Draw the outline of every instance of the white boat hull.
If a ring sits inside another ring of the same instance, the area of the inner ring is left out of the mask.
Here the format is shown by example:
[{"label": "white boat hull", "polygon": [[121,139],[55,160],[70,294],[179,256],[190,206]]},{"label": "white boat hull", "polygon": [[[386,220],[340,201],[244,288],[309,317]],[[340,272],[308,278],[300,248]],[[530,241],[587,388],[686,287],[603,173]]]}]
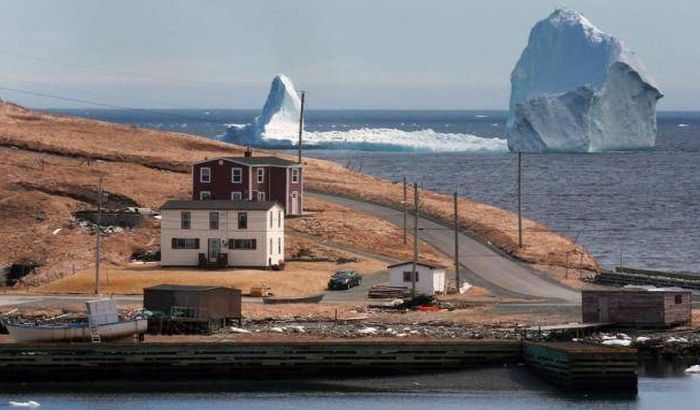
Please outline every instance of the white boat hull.
[{"label": "white boat hull", "polygon": [[[91,341],[91,335],[89,326],[50,326],[4,323],[10,335],[15,342],[43,342],[66,341]],[[147,320],[142,318],[96,326],[97,330],[102,340],[117,339],[139,334],[145,333],[147,329]]]}]

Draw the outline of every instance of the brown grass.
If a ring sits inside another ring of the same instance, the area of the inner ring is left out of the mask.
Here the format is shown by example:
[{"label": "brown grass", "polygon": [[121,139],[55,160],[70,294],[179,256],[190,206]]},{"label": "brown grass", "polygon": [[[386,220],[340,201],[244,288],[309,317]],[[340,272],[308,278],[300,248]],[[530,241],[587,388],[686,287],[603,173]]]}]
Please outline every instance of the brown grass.
[{"label": "brown grass", "polygon": [[[13,104],[1,103],[0,108],[0,203],[0,230],[5,243],[0,252],[0,265],[17,262],[31,257],[44,265],[34,283],[51,280],[90,265],[94,239],[89,232],[69,228],[68,218],[75,210],[93,207],[99,178],[103,176],[105,191],[143,206],[158,207],[169,198],[187,198],[190,192],[190,162],[208,157],[242,154],[242,147],[190,135],[164,132],[64,116],[31,112]],[[525,248],[516,247],[515,216],[510,212],[461,198],[459,205],[463,228],[469,229],[508,253],[543,266],[563,266],[567,252],[575,247],[572,241],[533,221],[525,220]],[[330,205],[306,201],[319,212],[289,224],[292,230],[315,236],[315,242],[326,241],[404,259],[409,251],[397,241],[398,228],[372,217]],[[306,189],[351,196],[396,207],[403,197],[401,187],[386,180],[352,172],[336,163],[306,158]],[[123,234],[114,235],[105,239],[105,257],[110,262],[124,264],[133,250],[158,247],[157,226],[149,225]],[[422,212],[447,221],[451,219],[451,198],[424,190]],[[368,226],[382,226],[384,234],[342,235],[348,223],[357,232]],[[586,253],[582,263],[589,270],[597,267],[594,259]],[[422,252],[429,259],[442,257],[439,252],[424,248]],[[64,228],[58,235],[51,234],[56,228]],[[261,149],[258,154],[275,154]]]},{"label": "brown grass", "polygon": [[[143,294],[143,288],[163,283],[189,285],[215,285],[241,289],[244,294],[249,292],[251,287],[264,285],[269,286],[275,295],[296,296],[316,294],[326,289],[329,274],[340,268],[351,267],[366,275],[385,270],[385,263],[362,258],[356,263],[343,265],[327,262],[290,262],[284,271],[267,271],[256,269],[230,269],[211,271],[181,268],[162,268],[158,266],[137,265],[124,267],[114,266],[105,266],[102,271],[101,292],[109,294]],[[32,289],[32,292],[45,294],[50,293],[63,294],[67,293],[90,294],[94,289],[95,277],[94,269],[80,271],[75,274]]]}]

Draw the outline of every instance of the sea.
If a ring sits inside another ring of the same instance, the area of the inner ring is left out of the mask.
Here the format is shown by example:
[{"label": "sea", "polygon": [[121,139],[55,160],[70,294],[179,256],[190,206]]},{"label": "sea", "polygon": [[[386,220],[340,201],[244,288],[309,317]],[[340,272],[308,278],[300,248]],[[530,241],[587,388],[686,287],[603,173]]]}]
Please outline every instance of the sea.
[{"label": "sea", "polygon": [[[539,221],[569,236],[595,256],[605,269],[620,265],[637,268],[700,273],[700,112],[658,112],[658,136],[655,148],[646,150],[587,154],[550,153],[523,155],[523,212],[525,217]],[[449,194],[454,192],[487,204],[512,210],[516,209],[517,157],[505,149],[504,130],[507,111],[318,110],[306,112],[305,131],[313,141],[353,141],[352,150],[339,145],[339,149],[308,149],[305,155],[335,161],[353,169],[396,181],[405,177],[420,184],[423,188]],[[70,115],[215,138],[225,132],[225,123],[247,124],[259,113],[255,110],[222,110],[218,109],[160,110],[72,109],[52,111]],[[396,142],[388,147],[386,141]],[[523,237],[527,245],[527,231]]]}]

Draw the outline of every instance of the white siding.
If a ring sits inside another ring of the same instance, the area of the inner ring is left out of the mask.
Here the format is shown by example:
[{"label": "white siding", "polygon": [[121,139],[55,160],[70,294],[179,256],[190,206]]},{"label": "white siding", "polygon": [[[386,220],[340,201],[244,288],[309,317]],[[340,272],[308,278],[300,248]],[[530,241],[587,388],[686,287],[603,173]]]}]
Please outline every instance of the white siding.
[{"label": "white siding", "polygon": [[[222,241],[221,252],[228,254],[228,261],[230,266],[243,266],[258,267],[278,264],[284,257],[284,218],[282,218],[282,226],[278,227],[277,212],[283,209],[276,204],[270,211],[256,210],[219,210],[219,229],[215,230],[209,229],[209,213],[215,210],[191,210],[191,229],[181,229],[180,220],[181,210],[163,210],[161,214],[161,266],[197,266],[200,253],[208,254],[208,239],[218,239]],[[199,238],[199,249],[171,249],[172,238]],[[229,249],[228,245],[229,239],[256,239],[256,250],[238,249]],[[248,229],[238,229],[238,212],[246,212],[248,216]],[[278,252],[276,244],[279,237],[282,243],[282,253]],[[271,212],[275,218],[272,229],[270,227],[270,220]],[[269,243],[270,238],[274,243],[274,247],[270,250]]]},{"label": "white siding", "polygon": [[[418,273],[418,279],[416,282],[416,294],[433,295],[437,292],[444,292],[445,288],[445,271],[442,269],[433,269],[421,265],[417,265],[416,269]],[[404,272],[412,272],[412,265],[411,263],[394,267],[389,269],[390,284],[394,286],[406,286],[409,290],[413,287],[411,281],[404,282]]]}]

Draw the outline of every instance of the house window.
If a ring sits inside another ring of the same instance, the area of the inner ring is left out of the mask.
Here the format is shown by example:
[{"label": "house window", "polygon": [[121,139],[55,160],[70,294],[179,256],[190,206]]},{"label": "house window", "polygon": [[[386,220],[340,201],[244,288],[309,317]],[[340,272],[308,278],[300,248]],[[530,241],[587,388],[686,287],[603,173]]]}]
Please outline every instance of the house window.
[{"label": "house window", "polygon": [[272,210],[269,215],[270,224],[270,228],[273,228],[274,222],[274,213]]},{"label": "house window", "polygon": [[200,182],[203,183],[210,183],[211,181],[211,169],[208,167],[201,167],[200,170]]},{"label": "house window", "polygon": [[257,192],[257,200],[260,201],[265,201],[266,195],[265,197],[265,192]]},{"label": "house window", "polygon": [[675,304],[682,304],[682,295],[675,295]]},{"label": "house window", "polygon": [[282,211],[278,211],[278,228],[281,228],[282,216]]},{"label": "house window", "polygon": [[200,200],[210,200],[211,198],[211,192],[209,191],[200,191]]},{"label": "house window", "polygon": [[270,238],[269,241],[269,252],[272,253],[273,253],[273,238]]},{"label": "house window", "polygon": [[[412,271],[404,271],[403,274],[403,281],[406,282],[412,282],[412,278],[411,280],[412,275]],[[419,280],[419,273],[417,270],[415,276],[415,281],[418,282]]]},{"label": "house window", "polygon": [[278,245],[278,254],[281,255],[282,253],[281,240],[282,239],[278,237],[277,243]]},{"label": "house window", "polygon": [[238,229],[247,229],[248,226],[247,221],[247,212],[239,212],[238,215]]},{"label": "house window", "polygon": [[214,230],[218,230],[219,228],[219,213],[217,212],[210,212],[209,215],[209,229]]},{"label": "house window", "polygon": [[234,201],[242,201],[242,193],[238,191],[232,191],[231,194],[231,200]]},{"label": "house window", "polygon": [[242,168],[232,168],[232,183],[241,183],[242,181]]},{"label": "house window", "polygon": [[298,183],[299,181],[299,177],[300,169],[298,168],[292,168],[291,171],[291,182],[294,183]]},{"label": "house window", "polygon": [[263,183],[264,181],[264,168],[258,168],[256,169],[257,183]]},{"label": "house window", "polygon": [[229,249],[235,249],[256,250],[256,239],[229,239]]},{"label": "house window", "polygon": [[199,238],[172,238],[171,243],[171,249],[199,249]]},{"label": "house window", "polygon": [[181,211],[181,229],[191,229],[191,212],[187,211],[183,211],[182,213]]}]

